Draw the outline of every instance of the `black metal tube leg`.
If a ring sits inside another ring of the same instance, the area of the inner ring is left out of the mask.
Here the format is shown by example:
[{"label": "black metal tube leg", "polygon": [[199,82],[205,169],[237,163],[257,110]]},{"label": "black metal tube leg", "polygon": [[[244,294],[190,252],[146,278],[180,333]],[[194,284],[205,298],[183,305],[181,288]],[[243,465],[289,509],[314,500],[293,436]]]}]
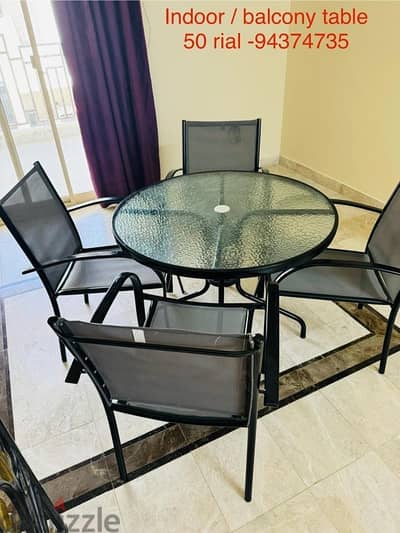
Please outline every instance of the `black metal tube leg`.
[{"label": "black metal tube leg", "polygon": [[174,292],[173,291],[173,278],[171,274],[167,274],[166,277],[166,289],[168,293]]},{"label": "black metal tube leg", "polygon": [[293,320],[294,320],[299,323],[300,327],[300,337],[305,339],[306,335],[306,324],[304,320],[301,317],[294,313],[280,307],[279,312],[282,314]]},{"label": "black metal tube leg", "polygon": [[59,343],[60,347],[61,358],[63,363],[67,362],[66,349],[64,345],[60,339]]},{"label": "black metal tube leg", "polygon": [[386,367],[388,355],[389,355],[390,343],[395,320],[399,309],[400,303],[400,299],[399,296],[397,300],[391,310],[387,324],[380,363],[379,369],[379,373],[384,374]]},{"label": "black metal tube leg", "polygon": [[262,299],[264,296],[264,279],[261,275],[260,277],[257,284],[255,292],[255,296]]},{"label": "black metal tube leg", "polygon": [[363,304],[362,303],[358,303],[357,309],[358,308],[359,310],[363,309]]},{"label": "black metal tube leg", "polygon": [[224,304],[224,291],[225,289],[223,283],[222,283],[218,285],[218,303],[222,305]]},{"label": "black metal tube leg", "polygon": [[254,471],[255,450],[256,438],[257,416],[257,395],[253,399],[253,403],[251,416],[248,430],[247,447],[246,467],[245,482],[245,501],[250,502],[252,498],[253,477]]},{"label": "black metal tube leg", "polygon": [[203,288],[198,291],[191,293],[187,294],[184,296],[179,298],[179,300],[184,301],[185,301],[198,297],[207,292],[210,287],[210,283],[207,281],[205,281]]},{"label": "black metal tube leg", "polygon": [[[59,307],[56,299],[54,295],[49,293],[50,300],[52,305],[55,316],[59,317],[61,316]],[[64,345],[60,339],[59,343],[62,362],[67,362],[66,349]]]},{"label": "black metal tube leg", "polygon": [[82,365],[75,359],[74,359],[65,379],[65,383],[77,384],[79,381],[80,376],[83,370]]},{"label": "black metal tube leg", "polygon": [[113,411],[108,408],[108,406],[105,406],[105,409],[109,425],[113,443],[116,459],[121,480],[127,481],[128,479],[124,457],[118,429],[116,422],[115,416]]},{"label": "black metal tube leg", "polygon": [[186,294],[186,292],[183,286],[182,280],[181,279],[179,275],[178,277],[177,277],[181,292],[183,293],[181,294]]},{"label": "black metal tube leg", "polygon": [[84,293],[84,303],[88,305],[89,303],[89,295],[86,293]]},{"label": "black metal tube leg", "polygon": [[265,314],[264,335],[265,340],[264,344],[263,363],[262,368],[265,379],[264,405],[276,406],[279,405],[279,367],[280,363],[279,326],[279,288],[277,284],[267,280],[266,289],[267,305]]}]

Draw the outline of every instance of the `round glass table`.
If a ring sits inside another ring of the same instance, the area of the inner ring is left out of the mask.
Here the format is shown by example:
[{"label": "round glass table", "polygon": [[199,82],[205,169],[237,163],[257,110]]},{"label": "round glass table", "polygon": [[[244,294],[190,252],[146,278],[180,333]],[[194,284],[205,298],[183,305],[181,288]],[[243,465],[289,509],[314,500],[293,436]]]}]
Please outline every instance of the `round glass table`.
[{"label": "round glass table", "polygon": [[163,272],[198,278],[219,280],[263,275],[293,267],[314,257],[330,243],[337,229],[338,215],[335,207],[326,196],[314,188],[296,180],[283,176],[253,172],[222,171],[186,175],[166,180],[136,192],[120,203],[113,216],[113,232],[118,243],[138,261]]}]

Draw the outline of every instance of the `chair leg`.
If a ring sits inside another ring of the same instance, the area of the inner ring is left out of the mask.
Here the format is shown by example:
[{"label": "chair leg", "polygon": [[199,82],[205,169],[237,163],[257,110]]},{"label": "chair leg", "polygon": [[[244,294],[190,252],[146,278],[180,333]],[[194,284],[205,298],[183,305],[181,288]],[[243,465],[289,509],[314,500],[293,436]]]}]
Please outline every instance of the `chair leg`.
[{"label": "chair leg", "polygon": [[300,325],[300,337],[302,338],[306,338],[306,324],[304,320],[299,316],[298,315],[280,307],[279,312],[282,314],[293,320],[297,321]]},{"label": "chair leg", "polygon": [[65,347],[61,340],[59,342],[61,357],[62,362],[65,363],[67,362],[66,348]]},{"label": "chair leg", "polygon": [[167,293],[172,293],[173,291],[173,277],[171,274],[167,274],[166,277],[166,289]]},{"label": "chair leg", "polygon": [[218,285],[218,304],[223,305],[224,303],[224,291],[225,289],[223,283],[221,282],[222,283]]},{"label": "chair leg", "polygon": [[177,276],[177,278],[182,294],[186,294],[186,292],[183,286],[182,280],[181,280],[180,276]]},{"label": "chair leg", "polygon": [[76,384],[79,382],[80,376],[82,374],[83,370],[82,366],[74,357],[74,359],[65,379],[65,383]]},{"label": "chair leg", "polygon": [[88,293],[84,293],[84,303],[88,305],[89,303],[89,297]]},{"label": "chair leg", "polygon": [[254,404],[252,410],[250,421],[248,429],[247,448],[246,466],[245,483],[245,501],[250,502],[252,498],[253,477],[254,471],[255,450],[256,438],[257,416],[257,400],[255,397]]},{"label": "chair leg", "polygon": [[362,303],[358,303],[357,309],[358,308],[359,310],[363,309],[363,304]]},{"label": "chair leg", "polygon": [[126,481],[128,480],[128,477],[121,443],[118,429],[114,413],[108,406],[104,405],[109,425],[113,443],[116,458],[119,472],[121,480]]},{"label": "chair leg", "polygon": [[[55,296],[51,295],[49,295],[55,316],[60,317],[61,315],[59,307]],[[59,343],[61,356],[61,359],[63,363],[67,362],[66,349],[64,345],[60,339]]]},{"label": "chair leg", "polygon": [[261,276],[258,281],[254,295],[259,298],[262,299],[264,296],[264,280],[263,276]]},{"label": "chair leg", "polygon": [[388,319],[384,341],[383,346],[379,369],[379,373],[384,374],[386,368],[387,360],[389,354],[390,344],[394,324],[400,305],[400,297],[398,297],[395,302],[392,308]]}]

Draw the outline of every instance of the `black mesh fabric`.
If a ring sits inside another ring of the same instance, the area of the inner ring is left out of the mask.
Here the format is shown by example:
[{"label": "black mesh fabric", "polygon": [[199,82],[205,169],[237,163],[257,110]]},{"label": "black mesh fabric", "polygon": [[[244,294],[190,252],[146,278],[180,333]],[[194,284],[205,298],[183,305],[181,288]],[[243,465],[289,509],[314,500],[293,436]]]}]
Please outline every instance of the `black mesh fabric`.
[{"label": "black mesh fabric", "polygon": [[188,174],[197,172],[225,170],[254,171],[258,170],[258,152],[260,131],[258,120],[248,121],[211,122],[183,121],[184,156],[183,167],[183,172]]},{"label": "black mesh fabric", "polygon": [[[247,416],[250,373],[249,356],[239,352],[252,350],[251,337],[243,335],[215,335],[175,330],[158,330],[147,328],[133,328],[86,323],[77,321],[63,321],[62,329],[67,328],[74,336],[102,340],[110,340],[130,343],[133,341],[142,343],[143,348],[134,346],[122,347],[88,343],[83,340],[79,341],[80,346],[92,362],[107,386],[114,400],[124,400],[140,408],[153,409],[162,413],[186,414],[192,416],[213,416],[218,417]],[[193,353],[194,349],[216,350],[225,356]],[[188,347],[184,352],[174,351],[174,347]],[[149,343],[161,346],[156,348],[144,348]]]},{"label": "black mesh fabric", "polygon": [[[320,266],[315,266],[298,270],[284,279],[279,284],[280,294],[287,295],[294,293],[301,295],[307,295],[314,294],[337,300],[349,298],[367,298],[377,303],[387,301],[387,297],[374,271],[368,269]],[[346,250],[331,250],[327,249],[317,256],[315,260],[352,261],[370,264],[368,254]]]},{"label": "black mesh fabric", "polygon": [[[79,238],[61,200],[47,180],[38,170],[34,169],[21,180],[0,202],[1,208],[9,219],[4,221],[11,231],[20,241],[25,253],[32,254],[34,261],[38,264],[68,256],[78,251],[81,246]],[[69,264],[64,264],[59,266],[46,269],[45,273],[53,289],[55,289]]]},{"label": "black mesh fabric", "polygon": [[212,307],[165,302],[159,301],[157,305],[151,321],[151,326],[155,328],[162,328],[190,330],[198,332],[215,333],[221,333],[226,334],[245,331],[247,316],[247,310],[243,308]]},{"label": "black mesh fabric", "polygon": [[[400,268],[400,243],[399,232],[400,204],[400,184],[398,186],[389,200],[372,233],[368,245],[368,250],[374,262],[398,268]],[[400,289],[400,276],[393,275],[382,273],[381,275],[391,298],[395,298]]]}]

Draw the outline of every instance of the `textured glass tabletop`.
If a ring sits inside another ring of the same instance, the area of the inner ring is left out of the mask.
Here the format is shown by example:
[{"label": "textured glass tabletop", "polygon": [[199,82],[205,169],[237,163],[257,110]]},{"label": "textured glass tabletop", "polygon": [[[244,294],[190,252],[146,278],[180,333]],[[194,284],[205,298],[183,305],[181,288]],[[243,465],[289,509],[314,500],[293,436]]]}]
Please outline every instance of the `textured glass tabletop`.
[{"label": "textured glass tabletop", "polygon": [[333,237],[337,226],[337,213],[335,207],[322,193],[303,183],[286,177],[263,173],[223,171],[188,175],[166,180],[137,192],[126,199],[118,206],[113,218],[114,235],[121,246],[130,252],[138,261],[163,271],[198,277],[225,277],[231,275],[238,277],[271,272],[290,267],[315,255],[327,246]]}]

